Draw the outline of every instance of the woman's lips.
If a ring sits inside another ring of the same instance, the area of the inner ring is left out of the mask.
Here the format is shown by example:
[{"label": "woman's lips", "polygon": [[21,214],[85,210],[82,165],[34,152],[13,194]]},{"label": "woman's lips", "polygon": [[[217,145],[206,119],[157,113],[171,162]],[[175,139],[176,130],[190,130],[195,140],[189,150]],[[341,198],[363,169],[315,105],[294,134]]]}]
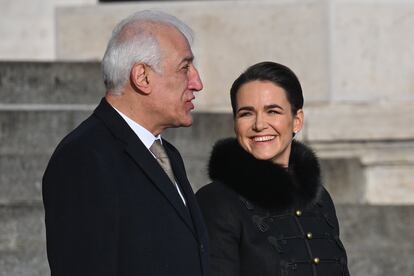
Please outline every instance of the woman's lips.
[{"label": "woman's lips", "polygon": [[275,139],[275,136],[273,135],[267,135],[265,136],[256,136],[252,137],[252,140],[255,142],[267,142]]}]

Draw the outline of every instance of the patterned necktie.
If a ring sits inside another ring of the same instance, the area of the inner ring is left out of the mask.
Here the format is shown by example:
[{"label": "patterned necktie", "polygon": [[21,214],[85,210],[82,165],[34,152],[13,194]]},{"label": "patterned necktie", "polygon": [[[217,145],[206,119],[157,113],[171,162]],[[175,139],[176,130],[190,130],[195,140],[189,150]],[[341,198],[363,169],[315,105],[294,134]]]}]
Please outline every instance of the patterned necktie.
[{"label": "patterned necktie", "polygon": [[156,139],[152,145],[151,144],[150,151],[155,155],[156,159],[166,173],[170,179],[172,183],[175,183],[175,179],[170,162],[170,161],[166,153],[164,148],[161,143],[159,139]]}]

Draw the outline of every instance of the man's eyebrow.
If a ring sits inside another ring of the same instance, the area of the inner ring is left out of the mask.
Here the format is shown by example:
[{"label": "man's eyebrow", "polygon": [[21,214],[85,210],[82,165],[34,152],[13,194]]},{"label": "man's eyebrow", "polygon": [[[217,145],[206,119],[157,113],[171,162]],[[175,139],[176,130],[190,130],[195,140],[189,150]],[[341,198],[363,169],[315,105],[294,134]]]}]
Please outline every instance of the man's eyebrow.
[{"label": "man's eyebrow", "polygon": [[188,62],[190,63],[193,62],[194,58],[194,56],[190,56],[183,58],[181,62],[180,63],[180,64]]}]

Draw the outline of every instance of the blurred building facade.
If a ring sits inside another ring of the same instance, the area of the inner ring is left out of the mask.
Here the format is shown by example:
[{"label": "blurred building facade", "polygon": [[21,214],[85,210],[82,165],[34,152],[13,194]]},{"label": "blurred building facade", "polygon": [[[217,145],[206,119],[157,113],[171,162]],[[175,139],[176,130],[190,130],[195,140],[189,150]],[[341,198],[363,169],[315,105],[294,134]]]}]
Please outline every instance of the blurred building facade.
[{"label": "blurred building facade", "polygon": [[414,31],[414,1],[400,0],[305,0],[171,1],[155,2],[99,3],[95,0],[69,0],[15,1],[0,0],[0,105],[0,276],[49,275],[46,258],[41,191],[41,177],[51,153],[61,138],[89,115],[104,93],[99,64],[112,28],[119,20],[137,10],[158,9],[176,15],[190,25],[196,33],[194,48],[197,63],[205,88],[197,97],[194,127],[167,131],[166,135],[181,151],[186,161],[189,177],[195,190],[207,183],[206,164],[211,147],[216,139],[233,135],[228,92],[232,81],[248,66],[259,61],[270,60],[286,64],[299,75],[305,95],[305,127],[298,138],[314,147],[321,159],[325,182],[338,205],[338,215],[341,221],[343,240],[348,249],[351,273],[358,276],[395,275],[414,275],[414,230],[414,83]]}]

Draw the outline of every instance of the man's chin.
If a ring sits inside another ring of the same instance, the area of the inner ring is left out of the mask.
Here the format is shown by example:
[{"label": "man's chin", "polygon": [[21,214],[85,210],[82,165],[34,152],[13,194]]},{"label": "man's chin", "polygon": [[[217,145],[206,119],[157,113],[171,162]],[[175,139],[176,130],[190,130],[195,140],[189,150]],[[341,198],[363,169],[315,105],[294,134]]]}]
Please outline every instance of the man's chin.
[{"label": "man's chin", "polygon": [[178,122],[173,126],[171,126],[175,128],[182,127],[188,127],[192,125],[193,124],[193,120],[192,116],[189,116],[183,120],[181,120]]},{"label": "man's chin", "polygon": [[193,123],[193,117],[191,111],[191,110],[188,112],[187,112],[185,117],[183,117],[182,124],[182,126],[187,127],[191,126]]},{"label": "man's chin", "polygon": [[187,121],[182,123],[181,126],[184,127],[189,127],[193,124],[193,120],[192,117],[189,121],[188,119]]}]

